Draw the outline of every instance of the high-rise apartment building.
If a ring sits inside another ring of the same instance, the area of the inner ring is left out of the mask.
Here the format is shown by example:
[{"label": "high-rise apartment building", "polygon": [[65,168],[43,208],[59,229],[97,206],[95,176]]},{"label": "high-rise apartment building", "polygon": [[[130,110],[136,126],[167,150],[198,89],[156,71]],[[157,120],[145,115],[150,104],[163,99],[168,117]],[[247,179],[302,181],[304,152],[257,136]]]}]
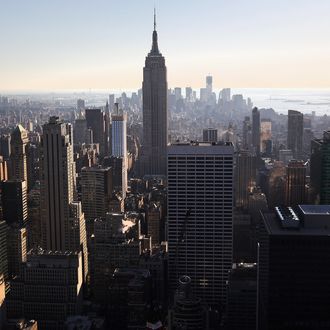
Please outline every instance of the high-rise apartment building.
[{"label": "high-rise apartment building", "polygon": [[330,271],[330,262],[328,257],[330,252],[329,214],[330,210],[329,205],[299,205],[296,211],[292,208],[276,207],[274,213],[263,213],[259,228],[258,293],[258,329],[269,330],[288,329],[292,330],[301,329],[329,329],[330,317],[327,303],[330,298],[330,293],[328,289],[330,285],[330,279],[328,275]]},{"label": "high-rise apartment building", "polygon": [[169,261],[169,278],[171,289],[175,290],[178,279],[184,275],[190,276],[192,289],[195,295],[210,304],[218,305],[226,302],[226,282],[228,278],[228,273],[231,268],[233,236],[232,232],[233,220],[233,146],[229,143],[225,145],[217,145],[210,143],[189,143],[185,144],[175,144],[168,147],[168,239]]},{"label": "high-rise apartment building", "polygon": [[141,159],[141,175],[166,175],[166,150],[168,141],[167,130],[167,70],[165,64],[165,59],[160,52],[158,46],[158,38],[156,28],[156,20],[154,20],[154,28],[152,40],[152,48],[147,57],[146,56],[145,66],[143,70],[143,145]]},{"label": "high-rise apartment building", "polygon": [[10,154],[11,168],[10,175],[11,179],[21,180],[28,181],[27,172],[27,159],[26,150],[27,144],[29,140],[28,138],[27,131],[19,124],[13,131],[11,135],[10,145],[11,147],[11,156]]},{"label": "high-rise apartment building", "polygon": [[288,149],[292,150],[294,158],[297,159],[301,159],[302,155],[303,139],[303,115],[301,112],[294,110],[288,110],[288,126],[287,145]]},{"label": "high-rise apartment building", "polygon": [[252,144],[257,154],[257,156],[260,152],[260,114],[259,110],[255,107],[252,111]]},{"label": "high-rise apartment building", "polygon": [[301,161],[291,160],[286,168],[286,206],[296,206],[299,204],[304,204],[306,201],[306,166],[305,162]]}]

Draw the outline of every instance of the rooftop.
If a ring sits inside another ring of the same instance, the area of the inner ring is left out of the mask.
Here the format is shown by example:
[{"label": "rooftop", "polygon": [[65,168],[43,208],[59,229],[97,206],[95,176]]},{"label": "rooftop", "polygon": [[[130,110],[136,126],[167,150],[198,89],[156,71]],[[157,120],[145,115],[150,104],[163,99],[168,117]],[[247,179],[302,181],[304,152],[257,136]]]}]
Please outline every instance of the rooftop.
[{"label": "rooftop", "polygon": [[302,213],[306,215],[310,214],[325,215],[330,215],[330,205],[299,205],[299,207]]},{"label": "rooftop", "polygon": [[197,154],[204,155],[213,155],[217,154],[222,155],[233,155],[234,151],[233,145],[231,142],[221,143],[204,142],[194,141],[188,142],[179,142],[172,144],[168,146],[168,154],[171,155],[194,154],[199,155]]},{"label": "rooftop", "polygon": [[330,205],[300,205],[296,208],[286,207],[276,207],[274,212],[262,212],[266,229],[270,235],[295,235],[330,236]]}]

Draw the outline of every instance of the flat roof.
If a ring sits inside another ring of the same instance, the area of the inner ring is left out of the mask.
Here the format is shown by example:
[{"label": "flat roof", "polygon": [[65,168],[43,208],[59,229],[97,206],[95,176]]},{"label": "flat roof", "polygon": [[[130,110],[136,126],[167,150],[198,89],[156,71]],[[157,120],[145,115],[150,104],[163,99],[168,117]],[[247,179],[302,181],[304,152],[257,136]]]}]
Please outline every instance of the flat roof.
[{"label": "flat roof", "polygon": [[234,146],[230,143],[222,144],[218,144],[207,142],[188,142],[186,143],[177,143],[169,145],[167,148],[168,155],[229,155],[233,156],[234,150]]},{"label": "flat roof", "polygon": [[274,212],[263,212],[263,217],[265,225],[267,231],[270,235],[296,236],[330,236],[330,226],[326,228],[324,227],[316,227],[312,228],[308,227],[300,226],[296,228],[286,228],[281,225],[280,220]]},{"label": "flat roof", "polygon": [[325,215],[330,215],[330,205],[300,205],[298,206],[305,216],[306,215],[310,214]]}]

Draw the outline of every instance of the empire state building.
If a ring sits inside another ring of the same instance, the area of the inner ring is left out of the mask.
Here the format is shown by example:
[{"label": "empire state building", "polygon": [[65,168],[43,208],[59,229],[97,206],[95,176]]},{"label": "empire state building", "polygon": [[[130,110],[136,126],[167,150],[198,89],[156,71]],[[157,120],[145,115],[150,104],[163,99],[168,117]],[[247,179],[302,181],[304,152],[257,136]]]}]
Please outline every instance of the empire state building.
[{"label": "empire state building", "polygon": [[158,37],[156,29],[156,17],[154,14],[154,29],[152,37],[152,47],[145,61],[145,66],[143,70],[143,145],[141,159],[142,166],[141,170],[143,175],[166,175],[167,132],[167,70],[165,64],[165,59],[160,52],[158,46]]}]

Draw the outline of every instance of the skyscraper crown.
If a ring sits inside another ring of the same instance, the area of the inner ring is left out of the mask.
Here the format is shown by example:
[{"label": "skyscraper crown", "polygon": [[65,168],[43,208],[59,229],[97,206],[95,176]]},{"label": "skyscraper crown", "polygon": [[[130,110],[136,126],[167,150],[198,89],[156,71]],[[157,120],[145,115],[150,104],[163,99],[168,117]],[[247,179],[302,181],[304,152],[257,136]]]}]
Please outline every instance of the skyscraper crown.
[{"label": "skyscraper crown", "polygon": [[152,48],[149,54],[152,55],[160,55],[159,49],[158,46],[158,37],[156,29],[156,12],[154,8],[154,28],[152,38]]}]

